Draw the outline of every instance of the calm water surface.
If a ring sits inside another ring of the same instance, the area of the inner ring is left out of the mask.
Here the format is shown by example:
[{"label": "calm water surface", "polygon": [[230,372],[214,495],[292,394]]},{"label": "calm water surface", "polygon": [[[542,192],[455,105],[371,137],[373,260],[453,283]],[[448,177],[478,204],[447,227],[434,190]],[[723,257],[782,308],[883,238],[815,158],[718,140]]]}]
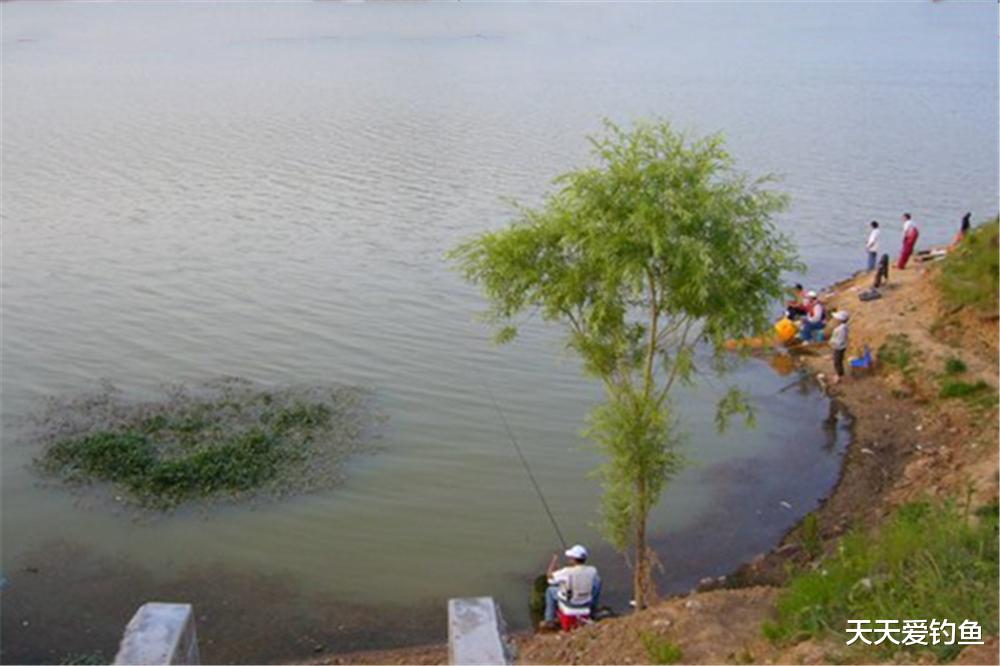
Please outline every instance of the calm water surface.
[{"label": "calm water surface", "polygon": [[[4,661],[60,660],[69,652],[113,651],[119,628],[138,603],[153,598],[194,601],[206,660],[274,660],[311,652],[444,639],[443,598],[454,595],[494,594],[515,626],[525,625],[526,583],[552,552],[553,535],[484,392],[483,379],[495,390],[569,538],[593,544],[612,581],[610,601],[626,602],[621,562],[601,547],[596,530],[598,456],[578,434],[600,393],[561,349],[558,331],[533,322],[518,343],[496,350],[472,316],[484,303],[442,260],[443,253],[468,234],[502,224],[509,213],[502,196],[536,202],[553,176],[588,159],[585,140],[605,116],[621,121],[658,115],[699,133],[723,130],[743,168],[781,173],[794,202],[779,224],[799,241],[812,284],[824,284],[862,265],[866,223],[884,220],[886,246],[899,243],[898,214],[912,211],[927,242],[949,239],[966,209],[979,219],[997,212],[997,5],[948,3],[583,5],[249,3],[3,3],[3,371],[2,528]],[[15,425],[48,395],[73,396],[107,378],[138,397],[166,382],[196,382],[235,374],[268,384],[341,381],[371,387],[388,419],[379,454],[353,459],[343,487],[286,502],[136,522],[37,483]],[[763,551],[827,492],[837,475],[844,424],[820,395],[782,389],[793,379],[753,361],[730,377],[759,398],[759,427],[719,436],[712,427],[713,404],[725,385],[714,378],[680,397],[693,466],[672,486],[652,519],[668,589],[681,589]]]}]

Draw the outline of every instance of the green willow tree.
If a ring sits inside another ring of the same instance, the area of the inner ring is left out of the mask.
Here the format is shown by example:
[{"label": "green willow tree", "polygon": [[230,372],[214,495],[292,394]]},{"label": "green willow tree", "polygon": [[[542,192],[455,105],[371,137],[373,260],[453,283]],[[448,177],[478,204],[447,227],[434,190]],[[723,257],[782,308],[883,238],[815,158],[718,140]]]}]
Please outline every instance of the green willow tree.
[{"label": "green willow tree", "polygon": [[[774,228],[770,216],[786,207],[786,196],[767,189],[772,177],[752,179],[737,171],[719,136],[691,139],[663,123],[638,123],[629,131],[606,120],[603,134],[590,138],[596,165],[564,173],[554,181],[557,187],[537,208],[518,206],[516,217],[505,229],[481,233],[449,253],[467,279],[481,287],[490,303],[489,320],[500,327],[496,339],[503,343],[516,337],[518,316],[535,311],[568,327],[568,346],[580,356],[586,373],[603,382],[607,400],[592,412],[588,432],[607,458],[600,471],[604,487],[602,514],[605,537],[623,553],[633,552],[634,598],[638,609],[644,608],[650,583],[651,552],[646,547],[646,520],[666,484],[684,464],[678,450],[681,437],[670,393],[678,382],[693,382],[695,346],[711,343],[718,372],[726,368],[721,344],[728,338],[760,332],[769,326],[769,312],[782,293],[782,272],[801,268],[791,242]],[[731,387],[718,406],[717,423],[723,429],[729,416],[739,413],[752,420],[752,412],[743,394]]]}]

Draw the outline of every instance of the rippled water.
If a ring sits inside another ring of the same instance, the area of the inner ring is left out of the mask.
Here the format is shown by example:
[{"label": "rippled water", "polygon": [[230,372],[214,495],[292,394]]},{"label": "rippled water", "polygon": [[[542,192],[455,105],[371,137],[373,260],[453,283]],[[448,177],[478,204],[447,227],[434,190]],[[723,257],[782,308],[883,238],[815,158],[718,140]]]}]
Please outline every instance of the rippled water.
[{"label": "rippled water", "polygon": [[[273,659],[307,652],[443,638],[442,599],[450,595],[494,594],[517,625],[525,623],[526,582],[553,549],[553,536],[485,393],[483,380],[497,393],[569,538],[597,545],[599,563],[619,581],[620,561],[602,549],[594,527],[599,487],[587,474],[599,460],[579,434],[587,411],[601,396],[559,344],[558,331],[533,323],[515,345],[495,350],[472,316],[483,304],[441,258],[460,238],[506,220],[505,195],[535,202],[555,174],[587,159],[585,137],[607,116],[621,121],[658,114],[696,132],[724,131],[744,168],[780,172],[794,203],[780,224],[797,238],[816,285],[861,266],[866,222],[886,221],[885,244],[897,244],[899,213],[913,211],[927,242],[949,239],[965,209],[979,219],[995,213],[998,197],[996,4],[620,4],[616,5],[147,3],[108,4],[3,3],[3,466],[4,660],[38,660],[109,645],[136,604],[150,597],[190,599],[207,612],[198,625],[208,659]],[[43,486],[26,469],[32,454],[12,426],[46,395],[74,395],[106,377],[141,397],[163,382],[199,382],[224,374],[277,385],[335,381],[371,386],[389,419],[380,454],[354,459],[344,487],[278,504],[136,523]],[[679,589],[762,551],[827,491],[837,475],[840,427],[821,396],[781,389],[792,381],[753,361],[732,377],[759,397],[760,427],[719,436],[711,427],[712,403],[723,387],[716,379],[681,398],[694,464],[668,492],[653,520],[669,589]],[[610,599],[623,604],[625,590],[613,585]],[[91,607],[85,620],[68,611]]]}]

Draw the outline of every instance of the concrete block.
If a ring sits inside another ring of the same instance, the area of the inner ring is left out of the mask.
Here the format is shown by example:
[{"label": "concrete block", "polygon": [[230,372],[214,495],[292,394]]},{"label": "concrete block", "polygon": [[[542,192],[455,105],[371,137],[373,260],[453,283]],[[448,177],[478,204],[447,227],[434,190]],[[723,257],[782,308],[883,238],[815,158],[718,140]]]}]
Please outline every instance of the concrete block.
[{"label": "concrete block", "polygon": [[451,598],[448,603],[449,627],[449,660],[452,665],[501,665],[512,664],[513,652],[507,640],[507,629],[498,605],[491,597]]},{"label": "concrete block", "polygon": [[192,605],[188,604],[149,602],[140,607],[127,625],[114,664],[119,665],[196,665],[200,663]]}]

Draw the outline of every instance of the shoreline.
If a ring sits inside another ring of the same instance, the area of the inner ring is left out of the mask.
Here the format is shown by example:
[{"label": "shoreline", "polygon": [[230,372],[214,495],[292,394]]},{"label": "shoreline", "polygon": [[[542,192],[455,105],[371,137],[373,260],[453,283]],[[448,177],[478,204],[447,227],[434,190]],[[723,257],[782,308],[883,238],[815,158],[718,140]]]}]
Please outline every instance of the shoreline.
[{"label": "shoreline", "polygon": [[[787,530],[774,546],[722,577],[705,579],[692,591],[664,598],[642,613],[605,621],[569,635],[523,632],[511,635],[519,653],[517,663],[642,663],[647,657],[632,654],[643,627],[669,627],[670,633],[684,637],[684,662],[716,663],[751,659],[784,662],[823,662],[826,654],[811,640],[783,649],[768,644],[761,634],[760,623],[772,617],[774,604],[790,565],[805,565],[817,557],[806,552],[804,526],[809,521],[820,540],[821,555],[833,552],[840,536],[851,530],[872,528],[904,501],[967,494],[969,502],[984,503],[997,499],[997,411],[977,426],[962,404],[937,404],[932,395],[907,387],[876,369],[866,376],[848,377],[837,386],[823,381],[832,371],[831,353],[825,343],[795,354],[796,366],[821,387],[835,409],[848,419],[851,435],[844,452],[838,479],[820,505]],[[872,275],[861,271],[822,290],[829,311],[842,307],[851,313],[851,353],[858,353],[862,340],[874,353],[902,313],[910,313],[919,324],[932,324],[941,309],[933,289],[925,288],[936,266],[917,263],[907,270],[894,272],[883,299],[861,303],[855,295],[869,284]],[[307,662],[315,664],[379,663],[388,664],[447,664],[447,644],[427,644],[404,648],[331,654]],[[974,370],[996,383],[996,358],[977,359]],[[970,656],[996,653],[996,637],[991,637],[984,646],[966,649]],[[985,324],[995,342],[997,324],[994,318]],[[995,344],[986,356],[996,356]]]}]

